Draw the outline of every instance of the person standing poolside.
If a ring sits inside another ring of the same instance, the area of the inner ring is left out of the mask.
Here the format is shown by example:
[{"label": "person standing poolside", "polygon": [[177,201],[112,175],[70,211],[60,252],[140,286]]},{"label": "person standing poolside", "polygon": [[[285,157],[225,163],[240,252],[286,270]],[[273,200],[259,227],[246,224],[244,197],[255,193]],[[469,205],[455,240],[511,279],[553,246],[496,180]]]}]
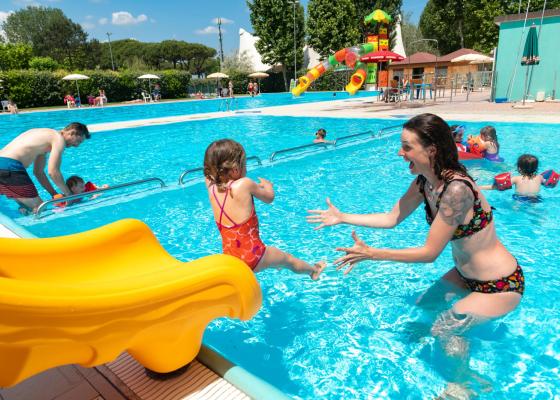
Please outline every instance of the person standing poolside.
[{"label": "person standing poolside", "polygon": [[410,263],[430,263],[436,260],[446,246],[450,242],[455,265],[417,301],[420,306],[444,305],[462,295],[450,308],[439,315],[432,327],[432,334],[440,338],[448,354],[459,354],[462,350],[449,348],[447,344],[476,324],[505,315],[515,309],[521,300],[524,289],[524,279],[523,272],[516,259],[504,246],[497,237],[493,217],[492,209],[476,184],[458,159],[458,154],[449,126],[438,116],[431,114],[421,114],[405,122],[401,136],[401,148],[398,153],[408,165],[410,173],[417,176],[390,212],[363,215],[342,213],[327,198],[328,210],[309,210],[308,222],[320,224],[316,229],[343,223],[374,228],[393,228],[413,213],[420,205],[424,204],[429,230],[425,243],[419,247],[403,249],[386,249],[370,247],[353,232],[354,246],[336,248],[346,254],[335,261],[339,269],[347,267],[345,274],[349,273],[359,262],[366,260],[387,260]]},{"label": "person standing poolside", "polygon": [[[85,124],[74,122],[67,126],[60,132],[47,128],[30,129],[17,136],[0,151],[0,194],[17,201],[25,210],[35,212],[37,208],[43,201],[39,196],[36,188],[28,174],[26,168],[33,164],[33,173],[43,188],[52,196],[58,193],[50,182],[44,170],[47,166],[48,175],[63,195],[68,196],[72,194],[65,182],[60,169],[63,153],[66,147],[77,147],[86,139],[90,139],[90,134]],[[50,152],[50,154],[47,165],[47,156]]]}]

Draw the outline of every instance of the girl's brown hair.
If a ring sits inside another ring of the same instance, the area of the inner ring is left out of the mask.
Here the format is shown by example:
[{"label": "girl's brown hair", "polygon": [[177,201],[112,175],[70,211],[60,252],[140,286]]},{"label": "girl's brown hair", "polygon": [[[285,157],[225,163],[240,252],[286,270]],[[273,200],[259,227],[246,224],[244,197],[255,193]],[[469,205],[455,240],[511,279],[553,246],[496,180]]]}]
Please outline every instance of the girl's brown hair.
[{"label": "girl's brown hair", "polygon": [[480,131],[480,135],[481,135],[485,137],[496,146],[498,153],[500,146],[498,140],[496,131],[494,127],[492,126],[484,126]]},{"label": "girl's brown hair", "polygon": [[245,167],[246,159],[246,154],[242,145],[235,141],[230,139],[223,139],[212,142],[206,149],[204,160],[204,174],[206,178],[220,189],[224,189],[226,184],[230,179],[230,173],[235,168],[241,169]]}]

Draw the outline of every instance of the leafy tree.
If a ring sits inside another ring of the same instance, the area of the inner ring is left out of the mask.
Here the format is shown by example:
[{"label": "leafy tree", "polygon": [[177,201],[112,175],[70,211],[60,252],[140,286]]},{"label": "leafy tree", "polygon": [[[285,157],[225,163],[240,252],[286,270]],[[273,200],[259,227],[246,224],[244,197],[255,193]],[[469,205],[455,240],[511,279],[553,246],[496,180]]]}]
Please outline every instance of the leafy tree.
[{"label": "leafy tree", "polygon": [[[519,3],[502,0],[429,0],[421,16],[419,26],[425,37],[437,39],[441,53],[445,54],[456,50],[462,47],[470,48],[484,52],[490,52],[498,43],[499,29],[494,22],[494,18],[500,15],[514,14],[518,12]],[[529,11],[541,11],[545,0],[532,0]],[[560,8],[560,0],[547,0],[547,9]],[[519,10],[525,12],[527,5],[527,1],[523,1]]]},{"label": "leafy tree", "polygon": [[32,57],[32,49],[30,45],[24,44],[0,44],[0,70],[24,69],[28,68],[29,64]]},{"label": "leafy tree", "polygon": [[[248,0],[247,4],[251,12],[250,17],[251,23],[255,34],[259,39],[255,45],[262,58],[263,62],[272,65],[281,64],[284,81],[285,89],[288,90],[287,74],[288,68],[293,67],[295,56],[297,64],[301,66],[303,62],[304,26],[304,12],[303,8],[298,2],[295,6],[287,0]],[[295,25],[294,22],[294,8],[295,10]],[[295,29],[295,44],[294,41],[294,27]]]},{"label": "leafy tree", "polygon": [[352,0],[341,0],[334,2],[330,0],[310,0],[307,10],[308,14],[307,21],[306,30],[308,37],[308,44],[323,57],[326,57],[339,49],[351,46],[360,42],[360,33],[358,25],[356,23],[357,18],[354,4]]},{"label": "leafy tree", "polygon": [[209,72],[213,72],[219,68],[219,63],[214,58],[217,53],[215,49],[208,47],[204,45],[195,43],[191,43],[189,46],[188,63],[189,71],[193,74],[200,76],[204,73]]},{"label": "leafy tree", "polygon": [[29,68],[41,71],[54,71],[60,67],[56,61],[50,57],[33,57],[29,62]]},{"label": "leafy tree", "polygon": [[417,52],[426,52],[434,54],[437,54],[437,48],[433,44],[433,42],[425,41],[420,41],[424,38],[419,28],[415,24],[411,22],[411,13],[406,13],[403,17],[401,24],[401,31],[403,42],[404,47],[407,55],[411,55]]},{"label": "leafy tree", "polygon": [[251,61],[245,51],[241,54],[237,53],[230,55],[226,56],[222,65],[222,70],[231,77],[232,73],[237,72],[241,73],[246,75],[252,72],[252,65]]},{"label": "leafy tree", "polygon": [[186,64],[188,59],[190,49],[189,44],[183,41],[171,40],[165,40],[160,43],[162,53],[164,54],[167,61],[173,64],[173,68],[176,69],[178,64]]},{"label": "leafy tree", "polygon": [[60,9],[44,7],[28,7],[9,15],[2,26],[9,43],[25,43],[33,46],[33,54],[37,56],[49,56],[59,62],[64,63],[71,67],[76,66],[77,62],[76,58],[83,54],[83,48],[87,39],[87,35],[82,29],[80,25],[73,22],[68,18],[64,14]]}]

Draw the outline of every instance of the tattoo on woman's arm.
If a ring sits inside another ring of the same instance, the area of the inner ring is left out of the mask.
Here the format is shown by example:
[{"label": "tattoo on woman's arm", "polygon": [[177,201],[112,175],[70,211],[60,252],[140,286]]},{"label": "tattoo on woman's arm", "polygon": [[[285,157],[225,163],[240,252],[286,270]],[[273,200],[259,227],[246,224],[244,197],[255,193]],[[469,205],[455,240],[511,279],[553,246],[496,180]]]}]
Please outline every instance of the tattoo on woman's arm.
[{"label": "tattoo on woman's arm", "polygon": [[464,184],[460,182],[451,182],[443,195],[440,203],[439,212],[445,222],[450,225],[458,225],[462,224],[468,212],[473,208],[474,196],[471,190]]}]

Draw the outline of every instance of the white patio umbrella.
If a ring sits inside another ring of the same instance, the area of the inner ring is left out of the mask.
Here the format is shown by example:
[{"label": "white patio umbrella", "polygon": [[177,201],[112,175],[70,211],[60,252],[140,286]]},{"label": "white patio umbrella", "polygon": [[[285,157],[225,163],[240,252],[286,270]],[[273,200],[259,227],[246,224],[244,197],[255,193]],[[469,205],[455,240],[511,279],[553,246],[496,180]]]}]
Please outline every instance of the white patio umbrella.
[{"label": "white patio umbrella", "polygon": [[64,80],[75,80],[77,89],[78,97],[80,97],[79,89],[78,80],[85,80],[89,79],[89,77],[85,75],[79,74],[71,74],[66,76],[65,76],[61,79]]},{"label": "white patio umbrella", "polygon": [[138,79],[148,79],[149,83],[149,94],[151,94],[151,79],[160,79],[160,77],[156,75],[152,74],[146,74],[139,76]]},{"label": "white patio umbrella", "polygon": [[[219,72],[215,72],[217,73],[214,73],[207,75],[207,78],[213,79],[214,78],[216,79],[216,83],[217,87],[219,87],[218,80],[222,78],[229,78],[229,76],[227,74]],[[217,95],[220,96],[220,94]]]},{"label": "white patio umbrella", "polygon": [[482,54],[472,53],[468,53],[470,54],[465,54],[452,59],[451,62],[453,63],[464,62],[468,62],[472,64],[479,63],[488,63],[493,62],[493,58]]},{"label": "white patio umbrella", "polygon": [[270,75],[264,72],[255,72],[248,75],[248,77],[252,78],[256,78],[258,81],[258,90],[260,94],[261,83],[260,82],[261,77],[262,78],[266,78]]},{"label": "white patio umbrella", "polygon": [[217,78],[215,79],[225,78],[229,78],[229,76],[227,74],[219,72],[215,72],[217,73],[213,73],[207,76],[207,78],[212,78],[210,79]]}]

